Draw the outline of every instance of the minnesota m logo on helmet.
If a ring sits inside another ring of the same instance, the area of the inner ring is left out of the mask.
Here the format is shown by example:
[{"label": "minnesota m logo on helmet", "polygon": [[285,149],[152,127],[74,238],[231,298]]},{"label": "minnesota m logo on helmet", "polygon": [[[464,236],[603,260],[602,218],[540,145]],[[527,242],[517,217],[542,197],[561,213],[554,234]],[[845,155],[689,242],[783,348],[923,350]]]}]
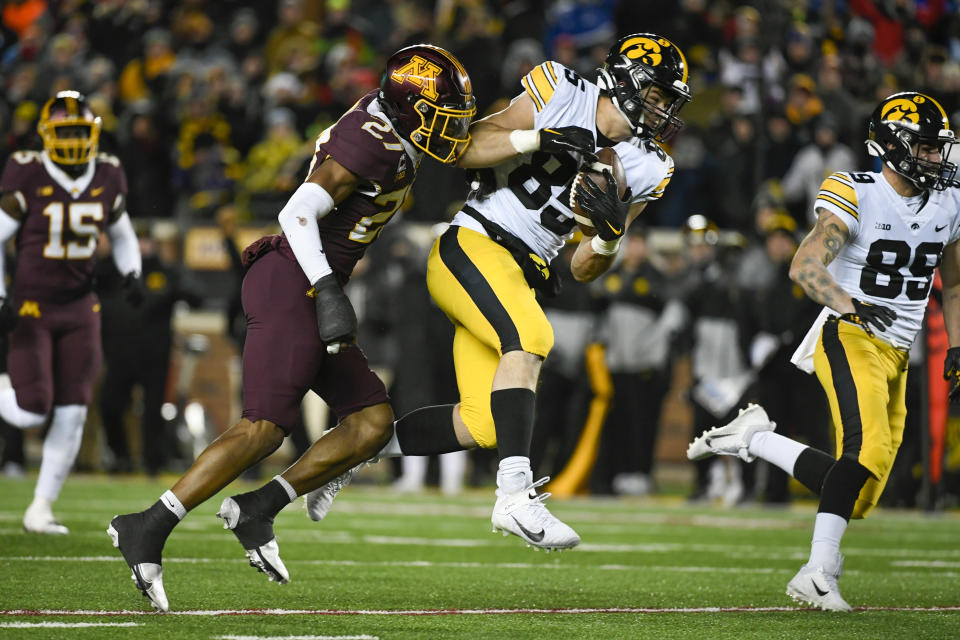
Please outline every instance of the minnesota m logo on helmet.
[{"label": "minnesota m logo on helmet", "polygon": [[391,73],[390,78],[393,82],[400,84],[407,82],[420,87],[420,94],[430,100],[436,100],[439,96],[436,84],[436,80],[442,70],[439,66],[415,54],[407,64],[396,69]]}]

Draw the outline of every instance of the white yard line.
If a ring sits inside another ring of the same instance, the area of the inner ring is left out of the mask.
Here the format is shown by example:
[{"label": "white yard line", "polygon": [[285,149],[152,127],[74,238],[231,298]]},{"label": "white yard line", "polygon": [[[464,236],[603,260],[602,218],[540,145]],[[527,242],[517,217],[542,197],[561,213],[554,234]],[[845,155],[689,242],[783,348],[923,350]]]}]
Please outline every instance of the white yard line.
[{"label": "white yard line", "polygon": [[[608,614],[676,614],[792,612],[817,609],[796,607],[635,607],[637,608],[617,607],[613,608],[549,608],[473,609],[434,609],[402,610],[330,609],[326,610],[306,609],[240,609],[171,611],[161,615],[153,611],[133,610],[16,610],[0,611],[0,616],[22,617],[27,616],[100,616],[104,617],[125,616],[184,616],[207,617],[230,616],[357,616],[361,615],[380,616],[435,616],[458,615],[505,615],[528,614],[579,615]],[[885,607],[879,606],[853,607],[855,611],[925,612],[937,613],[960,611],[960,605],[926,607]]]},{"label": "white yard line", "polygon": [[379,640],[379,636],[363,635],[338,635],[334,636],[328,635],[298,635],[276,636],[236,635],[219,635],[210,637],[216,640]]},{"label": "white yard line", "polygon": [[[482,570],[499,569],[533,570],[608,571],[620,571],[743,574],[794,574],[794,568],[781,569],[766,567],[722,567],[713,566],[621,564],[615,563],[596,565],[573,564],[503,563],[429,561],[425,560],[391,561],[317,560],[300,560],[296,565],[373,567],[478,569]],[[94,563],[122,563],[120,556],[14,556],[10,557],[0,557],[0,561],[33,562]],[[246,564],[247,560],[240,558],[221,559],[201,558],[173,558],[163,558],[166,564]],[[885,571],[886,575],[900,577],[959,578],[960,571]],[[936,568],[960,568],[960,563],[918,561],[891,562],[893,566],[910,566]],[[871,572],[860,569],[847,569],[845,575],[864,575]]]},{"label": "white yard line", "polygon": [[79,622],[75,623],[57,622],[39,622],[35,623],[19,622],[14,622],[8,623],[0,622],[0,628],[76,628],[99,627],[133,627],[142,626],[142,623],[126,622],[111,623],[103,622]]}]

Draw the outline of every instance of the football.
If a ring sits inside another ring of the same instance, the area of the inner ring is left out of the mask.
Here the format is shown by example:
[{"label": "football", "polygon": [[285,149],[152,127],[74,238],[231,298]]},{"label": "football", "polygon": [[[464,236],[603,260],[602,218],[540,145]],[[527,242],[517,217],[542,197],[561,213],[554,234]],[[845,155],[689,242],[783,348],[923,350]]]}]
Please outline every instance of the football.
[{"label": "football", "polygon": [[569,204],[572,211],[582,233],[588,236],[596,235],[596,231],[588,213],[581,208],[576,198],[576,187],[586,174],[602,189],[606,190],[607,182],[603,175],[603,169],[609,170],[615,178],[618,188],[618,195],[622,198],[627,188],[626,178],[623,165],[618,155],[614,149],[609,147],[601,147],[597,153],[598,161],[594,163],[588,168],[577,174],[571,187]]}]

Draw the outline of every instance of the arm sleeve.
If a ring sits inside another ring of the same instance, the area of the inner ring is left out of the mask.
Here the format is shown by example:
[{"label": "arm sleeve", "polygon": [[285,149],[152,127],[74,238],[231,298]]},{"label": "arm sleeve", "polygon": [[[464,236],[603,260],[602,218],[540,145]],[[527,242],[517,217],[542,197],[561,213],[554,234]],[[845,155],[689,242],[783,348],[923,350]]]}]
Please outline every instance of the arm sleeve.
[{"label": "arm sleeve", "polygon": [[115,222],[108,226],[107,230],[112,246],[112,256],[119,272],[124,276],[132,273],[139,275],[142,270],[142,261],[137,237],[128,214],[124,211]]},{"label": "arm sleeve", "polygon": [[5,276],[5,256],[4,247],[6,243],[16,232],[20,223],[0,208],[0,298],[4,298],[7,296]]},{"label": "arm sleeve", "polygon": [[319,233],[318,219],[327,215],[334,207],[334,200],[326,190],[316,183],[308,182],[301,184],[278,215],[278,221],[297,260],[311,285],[320,278],[333,272],[325,256]]}]

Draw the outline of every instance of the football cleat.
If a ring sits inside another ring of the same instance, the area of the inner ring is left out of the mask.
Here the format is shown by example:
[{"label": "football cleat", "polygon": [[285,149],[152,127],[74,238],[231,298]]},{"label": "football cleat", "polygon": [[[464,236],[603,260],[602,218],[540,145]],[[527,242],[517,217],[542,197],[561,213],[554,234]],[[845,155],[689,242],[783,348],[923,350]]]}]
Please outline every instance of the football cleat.
[{"label": "football cleat", "polygon": [[216,516],[223,520],[224,529],[232,530],[244,549],[250,565],[266,575],[272,581],[282,584],[289,583],[289,573],[279,556],[279,550],[273,531],[273,518],[268,518],[243,511],[240,505],[246,494],[225,498]]},{"label": "football cleat", "polygon": [[327,515],[337,494],[345,487],[350,484],[357,472],[365,466],[377,462],[379,458],[374,458],[368,461],[363,462],[349,469],[324,485],[310,492],[305,495],[305,507],[309,518],[319,522]]},{"label": "football cleat", "polygon": [[502,532],[504,536],[512,534],[521,538],[530,546],[547,550],[561,550],[575,547],[580,541],[579,535],[570,527],[552,515],[542,503],[552,494],[548,493],[537,494],[535,489],[549,482],[549,477],[545,477],[527,486],[524,490],[515,493],[505,494],[497,490],[498,497],[491,518],[493,532]]},{"label": "football cleat", "polygon": [[23,527],[25,532],[52,535],[64,535],[69,534],[69,528],[56,521],[52,513],[50,503],[42,499],[34,499],[26,511],[23,520]]},{"label": "football cleat", "polygon": [[132,572],[131,578],[136,586],[156,610],[164,613],[170,609],[162,581],[162,569],[160,558],[162,549],[151,548],[146,542],[142,520],[142,513],[114,516],[106,532],[111,536],[114,547],[119,549]]},{"label": "football cleat", "polygon": [[770,421],[764,409],[759,405],[750,403],[745,409],[741,409],[737,417],[725,426],[717,427],[704,431],[702,435],[693,440],[687,448],[687,457],[691,460],[699,460],[714,455],[735,455],[747,462],[752,462],[755,458],[748,450],[749,444],[754,434],[764,431],[774,431],[776,424]]},{"label": "football cleat", "polygon": [[811,567],[807,564],[803,565],[797,574],[791,579],[786,588],[786,594],[796,601],[814,606],[826,611],[837,611],[848,612],[852,610],[851,606],[843,599],[838,588],[838,579],[842,571],[843,556],[838,553],[834,562],[824,566]]}]

